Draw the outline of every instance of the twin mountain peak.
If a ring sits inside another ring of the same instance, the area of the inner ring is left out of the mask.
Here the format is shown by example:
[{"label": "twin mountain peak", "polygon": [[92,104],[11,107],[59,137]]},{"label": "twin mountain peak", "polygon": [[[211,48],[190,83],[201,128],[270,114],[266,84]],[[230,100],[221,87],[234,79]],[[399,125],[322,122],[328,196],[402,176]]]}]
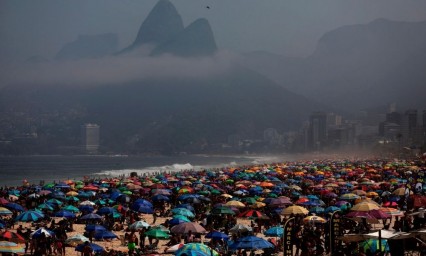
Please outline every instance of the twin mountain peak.
[{"label": "twin mountain peak", "polygon": [[[217,47],[212,30],[208,21],[203,18],[197,19],[185,28],[181,17],[172,3],[168,0],[159,0],[142,24],[133,43],[116,54],[132,54],[140,49],[149,50],[148,55],[155,56],[167,54],[184,57],[193,57],[213,55],[216,51]],[[92,58],[89,53],[85,54],[81,52],[81,49],[94,48],[99,44],[99,40],[92,40],[92,47],[88,46],[87,40],[83,42],[79,39],[67,45],[60,51],[56,57],[60,59],[73,59],[88,58]],[[104,55],[114,54],[111,47],[105,50]],[[69,54],[65,54],[71,58],[64,58],[64,52],[66,49]],[[96,57],[100,57],[99,50]],[[84,43],[84,47],[79,46]],[[98,36],[103,38],[103,35]]]}]

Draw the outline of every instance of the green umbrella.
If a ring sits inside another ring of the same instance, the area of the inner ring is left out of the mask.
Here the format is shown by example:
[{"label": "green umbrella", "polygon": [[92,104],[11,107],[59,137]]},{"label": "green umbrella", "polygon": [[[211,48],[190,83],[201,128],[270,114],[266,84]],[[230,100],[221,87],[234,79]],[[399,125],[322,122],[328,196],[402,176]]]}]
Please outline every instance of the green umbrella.
[{"label": "green umbrella", "polygon": [[188,222],[192,222],[187,218],[189,217],[185,217],[187,216],[176,214],[178,215],[174,215],[173,218],[182,220]]},{"label": "green umbrella", "polygon": [[74,206],[70,205],[67,206],[62,208],[64,210],[69,211],[75,213],[81,212],[80,211],[80,210]]},{"label": "green umbrella", "polygon": [[169,239],[169,234],[168,234],[165,232],[159,229],[150,229],[149,231],[145,232],[145,234],[146,236],[155,238],[160,239]]},{"label": "green umbrella", "polygon": [[220,206],[222,207],[217,207],[212,210],[211,212],[216,215],[221,214],[226,214],[235,215],[235,213],[231,208],[224,206]]}]

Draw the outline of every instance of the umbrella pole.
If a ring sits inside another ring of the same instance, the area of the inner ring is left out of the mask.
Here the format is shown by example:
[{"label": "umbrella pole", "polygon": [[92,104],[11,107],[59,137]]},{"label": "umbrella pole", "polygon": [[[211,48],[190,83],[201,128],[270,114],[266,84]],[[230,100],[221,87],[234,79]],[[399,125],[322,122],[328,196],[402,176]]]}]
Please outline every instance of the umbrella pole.
[{"label": "umbrella pole", "polygon": [[382,249],[381,236],[382,238],[381,233],[381,228],[379,231],[379,238],[378,236],[379,242],[378,240],[379,244],[379,252],[382,252]]}]

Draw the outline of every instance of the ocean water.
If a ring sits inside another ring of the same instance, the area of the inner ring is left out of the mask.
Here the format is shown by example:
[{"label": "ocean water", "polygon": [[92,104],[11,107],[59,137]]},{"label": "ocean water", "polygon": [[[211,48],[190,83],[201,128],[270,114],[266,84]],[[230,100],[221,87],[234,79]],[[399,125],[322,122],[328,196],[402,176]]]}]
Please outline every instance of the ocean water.
[{"label": "ocean water", "polygon": [[0,186],[13,186],[22,185],[23,180],[27,180],[32,184],[38,184],[42,181],[46,182],[66,180],[67,179],[81,179],[85,176],[94,177],[109,177],[123,175],[128,175],[132,172],[137,172],[139,175],[158,172],[172,172],[191,169],[198,170],[266,163],[280,162],[290,160],[291,157],[286,155],[274,156],[220,156],[198,155],[172,156],[173,157],[159,156],[144,157],[140,156],[104,156],[99,156],[4,156],[0,157]]}]

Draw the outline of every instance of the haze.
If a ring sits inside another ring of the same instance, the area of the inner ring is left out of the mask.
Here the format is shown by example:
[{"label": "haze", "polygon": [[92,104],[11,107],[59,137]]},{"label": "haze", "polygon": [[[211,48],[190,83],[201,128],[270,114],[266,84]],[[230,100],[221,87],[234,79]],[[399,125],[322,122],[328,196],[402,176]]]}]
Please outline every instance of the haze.
[{"label": "haze", "polygon": [[[345,1],[339,0],[305,1],[270,0],[266,1],[256,0],[188,0],[182,1],[172,0],[183,19],[185,27],[197,18],[207,18],[211,25],[219,48],[237,52],[244,52],[261,50],[288,56],[307,56],[314,51],[317,40],[326,32],[344,25],[366,23],[378,18],[384,18],[401,21],[419,21],[426,20],[426,1],[370,0]],[[45,0],[33,1],[2,0],[0,4],[0,58],[1,62],[21,61],[35,55],[50,59],[60,50],[63,45],[76,39],[78,35],[108,33],[116,33],[119,37],[120,48],[126,47],[133,41],[140,25],[158,0],[131,1],[127,0],[117,1],[113,0],[91,1],[80,0],[66,1]]]}]

